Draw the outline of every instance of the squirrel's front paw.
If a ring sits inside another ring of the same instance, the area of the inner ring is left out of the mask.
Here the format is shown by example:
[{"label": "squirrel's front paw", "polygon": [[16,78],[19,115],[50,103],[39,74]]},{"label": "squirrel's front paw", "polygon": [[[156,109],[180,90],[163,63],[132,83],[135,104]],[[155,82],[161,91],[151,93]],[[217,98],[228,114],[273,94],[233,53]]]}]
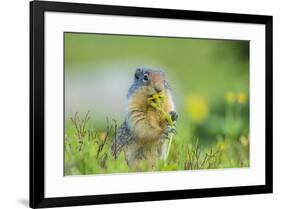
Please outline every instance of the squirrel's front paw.
[{"label": "squirrel's front paw", "polygon": [[170,111],[169,113],[173,122],[176,122],[178,118],[178,113],[175,111]]},{"label": "squirrel's front paw", "polygon": [[168,138],[167,139],[169,138],[171,134],[176,134],[177,133],[176,128],[177,127],[173,126],[168,125],[165,129],[163,133],[164,138]]}]

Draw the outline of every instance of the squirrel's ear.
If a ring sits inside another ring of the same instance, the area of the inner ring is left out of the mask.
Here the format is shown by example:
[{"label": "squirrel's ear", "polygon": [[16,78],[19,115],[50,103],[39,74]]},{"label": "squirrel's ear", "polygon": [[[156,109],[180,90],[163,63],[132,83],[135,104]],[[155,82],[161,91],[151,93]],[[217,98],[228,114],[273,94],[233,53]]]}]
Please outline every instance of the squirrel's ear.
[{"label": "squirrel's ear", "polygon": [[135,78],[138,79],[139,79],[140,76],[142,71],[140,68],[137,68],[135,72]]}]

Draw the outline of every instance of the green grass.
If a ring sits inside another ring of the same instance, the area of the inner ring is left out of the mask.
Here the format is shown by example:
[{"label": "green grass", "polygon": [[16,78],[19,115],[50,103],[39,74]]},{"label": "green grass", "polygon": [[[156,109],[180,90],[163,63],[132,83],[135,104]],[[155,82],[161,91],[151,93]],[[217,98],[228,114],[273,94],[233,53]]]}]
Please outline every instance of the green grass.
[{"label": "green grass", "polygon": [[[140,171],[165,171],[186,170],[212,169],[225,168],[237,168],[249,166],[249,141],[248,136],[242,134],[244,129],[243,122],[245,119],[242,114],[244,105],[232,101],[228,104],[226,100],[224,113],[220,115],[215,112],[211,112],[211,118],[214,117],[222,128],[220,129],[215,129],[217,132],[215,138],[208,144],[204,144],[200,143],[199,135],[204,136],[204,132],[211,133],[210,124],[214,121],[206,120],[203,124],[196,121],[189,120],[186,126],[181,124],[178,128],[178,133],[173,139],[167,160],[158,160],[154,169],[151,170],[145,161],[141,162]],[[100,126],[95,126],[95,121],[91,119],[89,111],[86,115],[81,116],[77,113],[72,117],[68,119],[66,124],[65,147],[65,160],[64,175],[71,175],[99,174],[110,173],[136,172],[133,168],[128,167],[123,152],[116,159],[112,156],[110,148],[113,139],[117,129],[121,122],[106,117],[104,128],[100,128]]]},{"label": "green grass", "polygon": [[[118,100],[110,98],[115,94],[118,98],[123,98],[118,92],[120,81],[129,87],[131,80],[125,83],[121,76],[126,80],[129,75],[133,80],[133,74],[136,67],[147,67],[163,69],[173,90],[173,95],[179,115],[177,123],[177,134],[172,141],[168,159],[157,161],[154,170],[160,171],[209,169],[249,167],[249,55],[249,42],[245,41],[183,38],[163,38],[136,36],[126,36],[76,33],[64,33],[65,47],[65,92],[72,100],[66,100],[65,107],[75,107],[66,112],[65,125],[65,148],[64,175],[71,175],[134,172],[136,171],[128,167],[122,152],[115,161],[112,155],[110,149],[114,134],[124,118],[121,109],[114,109],[116,103],[122,103],[123,99]],[[98,76],[105,72],[111,72],[112,76],[104,78],[100,81],[107,84],[108,89],[85,87],[83,82],[84,77]],[[92,95],[98,95],[109,100],[105,100],[109,105],[95,105],[99,98]],[[141,162],[141,171],[150,171],[145,162]],[[83,108],[89,101],[93,101],[90,107]],[[72,88],[73,84],[78,85],[75,92]],[[79,104],[71,105],[74,100]],[[124,91],[124,104],[126,91]],[[89,108],[91,113],[86,112]],[[75,115],[75,111],[80,113]],[[81,93],[83,97],[79,97]]]}]

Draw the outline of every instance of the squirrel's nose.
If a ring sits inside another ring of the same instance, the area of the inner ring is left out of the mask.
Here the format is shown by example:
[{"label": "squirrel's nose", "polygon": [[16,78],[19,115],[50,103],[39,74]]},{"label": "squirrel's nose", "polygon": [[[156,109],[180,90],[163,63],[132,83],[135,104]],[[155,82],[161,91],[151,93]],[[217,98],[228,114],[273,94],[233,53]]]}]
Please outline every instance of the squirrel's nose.
[{"label": "squirrel's nose", "polygon": [[159,84],[156,84],[154,88],[158,94],[160,92],[163,90],[163,85]]}]

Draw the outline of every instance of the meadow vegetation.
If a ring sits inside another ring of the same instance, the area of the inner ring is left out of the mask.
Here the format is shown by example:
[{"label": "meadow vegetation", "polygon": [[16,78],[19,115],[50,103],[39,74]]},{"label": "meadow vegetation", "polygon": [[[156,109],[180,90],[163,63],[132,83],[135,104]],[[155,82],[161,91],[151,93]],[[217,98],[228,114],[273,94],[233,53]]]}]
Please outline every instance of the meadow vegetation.
[{"label": "meadow vegetation", "polygon": [[[249,41],[244,41],[209,39],[154,37],[74,33],[64,33],[65,111],[64,166],[64,175],[73,175],[136,172],[128,167],[122,152],[115,161],[111,153],[110,147],[116,131],[123,121],[126,98],[126,93],[132,81],[135,69],[139,67],[146,67],[164,70],[171,86],[179,117],[177,124],[177,134],[173,136],[168,158],[164,160],[159,160],[153,170],[158,171],[213,169],[250,167],[249,152],[250,148],[249,129]],[[141,163],[141,171],[150,171],[145,161]]]},{"label": "meadow vegetation", "polygon": [[[186,127],[180,125],[176,134],[173,139],[167,160],[158,160],[153,170],[150,169],[144,160],[141,165],[141,171],[162,171],[185,170],[211,169],[224,168],[237,168],[249,166],[249,140],[248,135],[242,135],[246,122],[240,117],[247,102],[247,96],[242,93],[235,94],[234,92],[228,92],[225,96],[225,107],[224,114],[218,116],[216,112],[210,112],[203,98],[197,95],[190,99],[190,103],[186,103],[186,113],[190,119]],[[98,174],[106,173],[135,172],[133,168],[128,167],[123,152],[115,159],[112,155],[110,147],[120,123],[112,118],[105,118],[107,126],[103,129],[96,129],[95,122],[90,116],[90,111],[84,115],[80,115],[77,113],[67,121],[67,128],[65,136],[65,162],[64,175],[71,175]],[[212,122],[212,116],[218,122],[217,126],[220,130],[216,135],[213,143],[209,145],[200,145],[200,139],[198,136],[207,132],[216,131],[216,127],[209,127]],[[206,114],[211,118],[208,121]]]}]

